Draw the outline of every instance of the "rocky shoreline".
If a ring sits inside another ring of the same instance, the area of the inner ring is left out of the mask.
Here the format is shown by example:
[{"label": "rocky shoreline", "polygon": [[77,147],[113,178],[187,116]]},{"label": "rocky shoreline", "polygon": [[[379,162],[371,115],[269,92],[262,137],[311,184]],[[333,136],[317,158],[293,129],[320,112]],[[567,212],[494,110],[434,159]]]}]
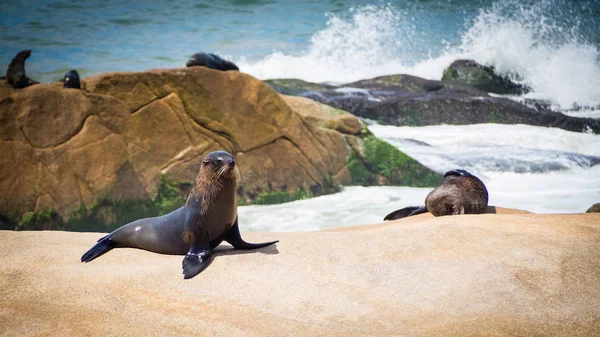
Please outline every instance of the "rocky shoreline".
[{"label": "rocky shoreline", "polygon": [[220,71],[199,67],[180,69],[153,70],[137,73],[108,73],[82,79],[83,90],[62,88],[62,83],[38,84],[22,89],[14,89],[7,85],[0,86],[0,151],[2,155],[0,169],[0,188],[5,192],[0,197],[0,222],[2,228],[35,229],[109,230],[135,219],[166,213],[182,205],[197,174],[203,155],[211,151],[222,149],[236,155],[241,174],[241,182],[238,195],[241,204],[277,203],[335,192],[345,185],[382,185],[435,186],[442,177],[370,133],[365,124],[346,112],[327,107],[304,98],[282,97],[262,82],[244,73]]},{"label": "rocky shoreline", "polygon": [[280,203],[337,192],[349,185],[376,186],[387,185],[425,187],[437,186],[441,176],[372,134],[358,117],[398,126],[489,123],[526,124],[560,128],[572,131],[600,133],[600,120],[572,117],[550,110],[546,102],[532,102],[531,107],[506,98],[492,96],[480,89],[506,94],[524,93],[529,89],[494,73],[494,69],[463,60],[453,63],[445,72],[443,81],[433,81],[407,75],[390,75],[338,86],[287,79],[260,81],[239,71],[221,71],[200,67],[100,74],[81,80],[81,90],[63,88],[63,83],[39,84],[16,90],[7,84],[0,85],[0,161],[0,186],[5,192],[0,197],[0,229],[56,229],[82,231],[107,231],[138,218],[166,214],[182,205],[194,181],[203,154],[220,149],[233,153],[237,158],[242,176],[237,198],[240,205]]},{"label": "rocky shoreline", "polygon": [[440,81],[429,80],[409,75],[392,75],[363,80],[339,86],[306,82],[298,79],[277,79],[264,81],[275,90],[283,94],[302,96],[349,112],[359,117],[370,119],[382,124],[401,126],[419,126],[444,124],[463,125],[484,123],[521,124],[549,127],[555,127],[576,132],[592,132],[600,135],[600,120],[592,118],[581,118],[569,116],[552,110],[546,102],[528,100],[528,105],[503,97],[491,96],[487,91],[502,94],[521,94],[526,92],[526,88],[493,73],[493,68],[481,66],[473,62],[460,62],[456,61],[446,70],[444,80]]}]

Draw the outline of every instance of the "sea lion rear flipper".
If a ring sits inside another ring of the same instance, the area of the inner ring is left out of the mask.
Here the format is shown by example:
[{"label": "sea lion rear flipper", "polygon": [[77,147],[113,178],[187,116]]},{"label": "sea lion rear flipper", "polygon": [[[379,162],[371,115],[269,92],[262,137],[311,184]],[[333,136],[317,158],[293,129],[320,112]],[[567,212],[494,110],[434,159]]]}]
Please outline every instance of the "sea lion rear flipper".
[{"label": "sea lion rear flipper", "polygon": [[81,258],[81,262],[89,262],[102,255],[114,248],[110,235],[108,235],[98,240],[97,244],[95,245],[84,254],[83,254]]},{"label": "sea lion rear flipper", "polygon": [[394,220],[411,216],[428,212],[425,206],[411,206],[409,207],[403,208],[390,213],[384,218],[384,221],[390,220]]},{"label": "sea lion rear flipper", "polygon": [[235,221],[229,232],[224,239],[226,241],[232,245],[235,249],[246,250],[256,249],[268,246],[279,242],[279,240],[269,242],[261,243],[249,243],[244,241],[241,236],[239,229],[237,217]]},{"label": "sea lion rear flipper", "polygon": [[210,244],[205,239],[201,242],[197,242],[194,244],[186,255],[182,263],[184,279],[189,279],[197,275],[209,266],[212,262],[214,257],[212,252],[210,248]]}]

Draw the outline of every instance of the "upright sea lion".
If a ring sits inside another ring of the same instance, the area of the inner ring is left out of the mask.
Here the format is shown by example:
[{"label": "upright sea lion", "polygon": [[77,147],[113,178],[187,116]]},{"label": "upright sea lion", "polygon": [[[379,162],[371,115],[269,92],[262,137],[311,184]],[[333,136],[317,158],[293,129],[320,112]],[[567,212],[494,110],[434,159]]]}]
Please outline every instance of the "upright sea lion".
[{"label": "upright sea lion", "polygon": [[209,53],[200,52],[192,55],[186,64],[186,67],[199,66],[204,66],[213,69],[225,71],[230,70],[234,70],[239,71],[239,68],[232,62],[223,59],[215,54]]},{"label": "upright sea lion", "polygon": [[38,84],[39,82],[30,79],[26,76],[25,69],[25,62],[27,58],[31,55],[31,50],[22,50],[14,57],[9,65],[6,74],[6,81],[14,88],[24,88],[31,85]]},{"label": "upright sea lion", "polygon": [[440,185],[430,192],[425,200],[425,206],[413,206],[400,209],[393,212],[387,215],[383,220],[394,220],[418,214],[429,212],[436,216],[464,214],[480,214],[485,212],[488,202],[488,192],[483,182],[475,176],[464,170],[457,169],[446,172]]},{"label": "upright sea lion", "polygon": [[139,248],[163,254],[186,255],[182,263],[184,278],[190,279],[205,269],[213,260],[212,250],[224,240],[231,244],[235,249],[256,249],[279,242],[276,241],[254,244],[245,242],[241,237],[238,225],[236,197],[237,181],[239,173],[232,155],[222,150],[210,153],[204,158],[194,187],[190,193],[184,206],[168,214],[162,216],[137,220],[121,227],[99,240],[97,244],[82,256],[81,262],[89,262],[114,248],[127,247]]},{"label": "upright sea lion", "polygon": [[64,83],[64,88],[72,88],[81,89],[81,87],[79,75],[77,71],[75,70],[70,70],[70,71],[66,73],[61,81]]}]

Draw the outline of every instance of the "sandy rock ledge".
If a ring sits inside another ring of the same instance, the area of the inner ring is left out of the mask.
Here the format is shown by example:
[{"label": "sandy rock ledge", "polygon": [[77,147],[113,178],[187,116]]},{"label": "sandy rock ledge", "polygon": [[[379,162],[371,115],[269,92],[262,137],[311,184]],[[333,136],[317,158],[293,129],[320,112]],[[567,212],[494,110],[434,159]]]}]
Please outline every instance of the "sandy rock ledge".
[{"label": "sandy rock ledge", "polygon": [[102,234],[94,233],[0,231],[0,331],[5,336],[338,336],[600,336],[600,214],[538,215],[499,209],[499,214],[469,215],[435,218],[427,214],[383,224],[360,226],[317,232],[287,233],[242,233],[248,241],[282,240],[276,246],[253,252],[232,251],[225,245],[221,246],[213,264],[196,278],[184,281],[181,275],[181,257],[161,255],[134,249],[117,249],[89,264],[81,264],[78,259]]}]

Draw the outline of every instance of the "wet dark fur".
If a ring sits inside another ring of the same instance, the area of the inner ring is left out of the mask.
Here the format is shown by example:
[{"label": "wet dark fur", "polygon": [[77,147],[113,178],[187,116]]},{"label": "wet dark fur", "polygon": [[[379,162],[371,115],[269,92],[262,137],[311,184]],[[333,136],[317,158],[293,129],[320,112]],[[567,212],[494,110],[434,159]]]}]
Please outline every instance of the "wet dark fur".
[{"label": "wet dark fur", "polygon": [[488,202],[488,192],[483,182],[475,176],[464,170],[457,169],[446,172],[443,180],[440,185],[430,192],[425,200],[425,206],[412,206],[397,210],[387,215],[383,220],[393,220],[427,212],[431,212],[435,216],[453,215],[462,214],[480,214],[485,212]]},{"label": "wet dark fur", "polygon": [[80,78],[78,72],[75,70],[70,70],[70,71],[66,73],[61,81],[63,82],[63,87],[66,88],[70,88],[81,89]]},{"label": "wet dark fur", "polygon": [[224,71],[230,70],[234,70],[239,71],[239,68],[232,62],[225,60],[214,54],[210,53],[206,53],[200,52],[192,55],[186,64],[186,67],[198,66],[202,66],[213,69]]},{"label": "wet dark fur", "polygon": [[18,89],[27,87],[31,85],[38,84],[39,82],[30,79],[26,76],[25,67],[25,62],[27,58],[31,55],[31,50],[23,50],[18,53],[12,60],[7,70],[6,75],[6,80],[13,88]]}]

